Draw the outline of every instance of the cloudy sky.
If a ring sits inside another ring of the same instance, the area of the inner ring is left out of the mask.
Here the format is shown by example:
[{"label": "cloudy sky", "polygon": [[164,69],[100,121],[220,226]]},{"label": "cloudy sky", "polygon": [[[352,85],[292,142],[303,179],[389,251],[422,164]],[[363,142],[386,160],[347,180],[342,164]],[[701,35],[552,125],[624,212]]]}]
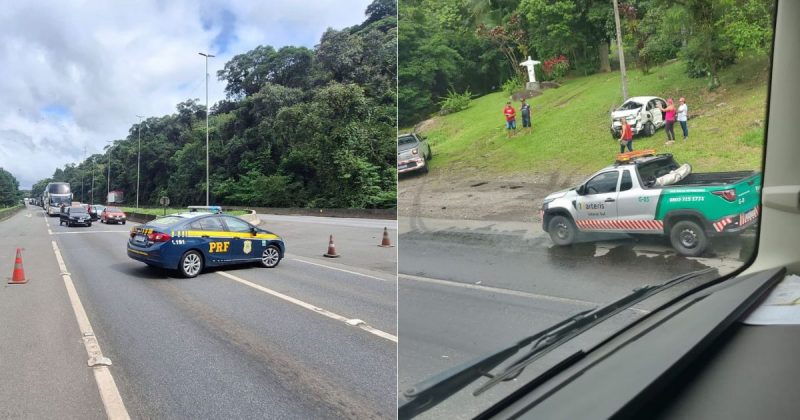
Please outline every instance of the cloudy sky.
[{"label": "cloudy sky", "polygon": [[361,23],[370,0],[216,0],[209,1],[179,0],[95,1],[85,0],[5,1],[0,11],[0,166],[13,174],[24,188],[52,175],[56,168],[84,160],[84,147],[88,155],[102,152],[107,140],[124,138],[139,115],[150,117],[173,113],[177,103],[193,97],[205,101],[204,58],[197,53],[206,51],[217,56],[209,60],[209,100],[211,104],[224,97],[224,85],[216,79],[216,72],[231,58],[263,44],[277,48],[287,45],[314,47],[327,27],[339,29]]}]

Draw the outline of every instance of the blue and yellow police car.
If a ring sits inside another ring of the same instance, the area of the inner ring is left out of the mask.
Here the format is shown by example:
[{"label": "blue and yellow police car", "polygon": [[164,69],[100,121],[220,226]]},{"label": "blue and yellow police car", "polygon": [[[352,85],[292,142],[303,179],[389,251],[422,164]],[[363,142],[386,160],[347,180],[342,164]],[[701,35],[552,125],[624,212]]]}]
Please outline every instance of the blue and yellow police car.
[{"label": "blue and yellow police car", "polygon": [[126,253],[131,258],[153,266],[176,270],[183,276],[189,278],[197,276],[205,267],[256,262],[268,268],[276,267],[285,254],[285,244],[281,237],[271,232],[256,227],[241,219],[229,215],[198,212],[189,212],[170,215],[153,220],[146,224],[131,229]]}]

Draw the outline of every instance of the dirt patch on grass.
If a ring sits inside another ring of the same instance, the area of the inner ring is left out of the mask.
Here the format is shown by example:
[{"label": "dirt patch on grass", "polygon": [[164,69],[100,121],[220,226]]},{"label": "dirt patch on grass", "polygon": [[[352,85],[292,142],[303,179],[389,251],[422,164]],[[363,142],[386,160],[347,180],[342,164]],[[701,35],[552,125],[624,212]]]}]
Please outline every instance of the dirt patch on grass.
[{"label": "dirt patch on grass", "polygon": [[403,216],[412,216],[430,218],[536,222],[537,213],[544,197],[552,192],[571,187],[583,180],[585,174],[573,175],[554,172],[495,176],[481,175],[479,171],[464,171],[457,174],[433,171],[428,174],[402,176],[399,180],[398,189],[398,215]]}]

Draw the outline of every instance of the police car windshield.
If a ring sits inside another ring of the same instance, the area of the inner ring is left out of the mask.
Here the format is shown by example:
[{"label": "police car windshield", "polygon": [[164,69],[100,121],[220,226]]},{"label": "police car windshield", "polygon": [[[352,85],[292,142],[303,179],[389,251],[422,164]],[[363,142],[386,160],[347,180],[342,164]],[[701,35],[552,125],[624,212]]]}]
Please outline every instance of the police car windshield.
[{"label": "police car windshield", "polygon": [[174,216],[168,216],[159,218],[149,222],[148,225],[153,226],[168,226],[173,224],[184,220],[183,218]]}]

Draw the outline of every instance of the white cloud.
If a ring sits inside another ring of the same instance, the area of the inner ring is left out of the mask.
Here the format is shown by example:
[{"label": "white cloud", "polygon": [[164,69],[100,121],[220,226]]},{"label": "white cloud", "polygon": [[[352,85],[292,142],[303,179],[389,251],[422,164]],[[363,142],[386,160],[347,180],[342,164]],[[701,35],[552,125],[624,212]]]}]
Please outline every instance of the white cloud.
[{"label": "white cloud", "polygon": [[[204,62],[197,52],[206,51],[219,55],[209,60],[209,101],[213,103],[224,97],[224,85],[216,79],[216,72],[230,59],[259,45],[270,45],[276,48],[286,45],[314,46],[328,27],[339,29],[361,23],[370,0],[326,0],[294,1],[218,0],[200,3],[192,0],[87,2],[49,0],[30,2],[8,2],[0,11],[0,64],[0,166],[14,174],[24,188],[49,176],[59,167],[83,160],[85,146],[88,154],[103,152],[107,140],[124,138],[138,115],[159,116],[174,112],[176,103],[194,97],[205,103]],[[41,111],[49,107],[66,110],[65,116]],[[223,44],[227,47],[225,51],[214,50]]]}]

